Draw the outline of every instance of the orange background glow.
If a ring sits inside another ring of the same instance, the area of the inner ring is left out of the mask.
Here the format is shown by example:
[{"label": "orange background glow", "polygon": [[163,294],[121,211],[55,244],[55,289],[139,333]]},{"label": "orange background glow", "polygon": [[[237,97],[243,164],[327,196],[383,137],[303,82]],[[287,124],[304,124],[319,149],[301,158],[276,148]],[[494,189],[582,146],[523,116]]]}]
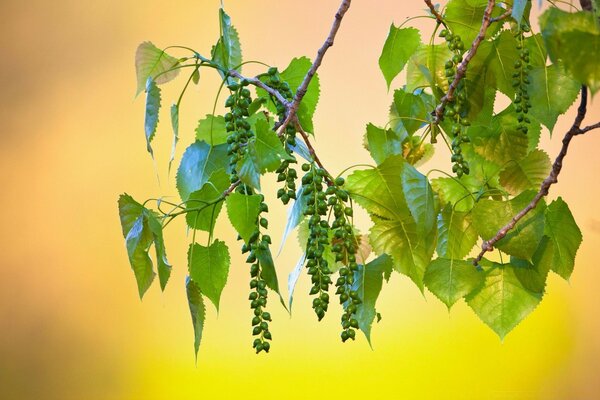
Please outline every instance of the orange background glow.
[{"label": "orange background glow", "polygon": [[[153,162],[144,148],[142,97],[135,99],[134,51],[140,42],[151,39],[157,46],[187,45],[207,55],[218,36],[218,0],[172,1],[5,1],[0,2],[0,50],[0,175],[2,222],[0,232],[0,399],[303,399],[307,398],[466,399],[591,399],[600,397],[600,270],[597,263],[600,246],[598,131],[574,140],[558,185],[552,188],[551,197],[564,196],[585,236],[570,283],[551,275],[545,297],[539,308],[501,342],[462,301],[448,314],[444,305],[427,292],[424,297],[408,279],[396,273],[382,291],[378,307],[384,319],[373,327],[373,351],[362,336],[353,344],[339,341],[338,306],[331,307],[329,317],[317,324],[309,304],[307,279],[300,278],[292,318],[272,301],[274,346],[268,356],[253,354],[247,293],[248,272],[226,217],[222,214],[216,235],[230,244],[232,264],[219,315],[207,304],[207,320],[197,365],[194,360],[192,327],[185,297],[186,251],[190,239],[181,220],[171,224],[166,234],[167,250],[175,270],[164,294],[155,284],[140,303],[121,234],[116,203],[119,193],[127,192],[139,200],[177,193],[167,172],[171,133],[167,112],[163,114],[154,146],[160,185]],[[320,71],[322,94],[315,117],[316,141],[321,160],[335,173],[352,164],[371,162],[361,143],[367,122],[384,125],[391,96],[376,63],[391,22],[400,23],[409,16],[425,14],[422,1],[355,0]],[[329,30],[338,1],[227,0],[225,6],[241,36],[244,57],[284,68],[292,57],[306,55],[313,58]],[[200,84],[189,91],[182,104],[179,155],[192,139],[196,121],[211,110],[219,81],[212,70],[203,70]],[[285,293],[287,277],[301,253],[294,237],[290,237],[276,263]],[[544,133],[543,147],[554,158],[575,112],[560,118],[552,139]],[[271,199],[272,238],[279,238],[284,227],[286,210]],[[183,78],[163,87],[163,104],[169,107],[184,83]],[[440,146],[437,157],[420,169],[446,167],[447,151]],[[587,122],[600,121],[599,95],[590,106]],[[412,25],[423,28],[426,41],[433,26],[430,20],[420,19]],[[249,67],[246,74],[263,72]],[[266,187],[275,187],[271,176]]]}]

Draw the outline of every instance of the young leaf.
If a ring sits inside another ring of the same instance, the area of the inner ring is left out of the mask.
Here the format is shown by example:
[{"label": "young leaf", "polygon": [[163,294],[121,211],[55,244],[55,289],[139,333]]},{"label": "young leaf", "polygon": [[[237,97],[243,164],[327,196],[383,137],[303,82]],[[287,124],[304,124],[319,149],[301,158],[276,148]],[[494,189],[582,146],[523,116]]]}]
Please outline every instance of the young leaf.
[{"label": "young leaf", "polygon": [[478,235],[472,223],[472,216],[470,213],[457,211],[452,204],[447,204],[438,217],[438,229],[437,252],[439,257],[445,258],[453,260],[456,259],[460,260],[467,256],[477,241]]},{"label": "young leaf", "polygon": [[458,259],[437,258],[430,263],[425,273],[424,282],[427,288],[450,309],[458,300],[472,292],[481,286],[484,282],[485,275],[483,271],[478,270],[471,262]]},{"label": "young leaf", "polygon": [[[227,70],[235,69],[236,67],[241,73],[242,55],[238,32],[231,23],[231,19],[222,8],[219,11],[220,24],[221,28],[221,36],[216,45],[213,47],[211,56],[213,61]],[[218,70],[222,78],[225,79],[226,77],[223,71]],[[233,82],[235,78],[227,77],[228,84],[229,83]]]},{"label": "young leaf", "polygon": [[[524,260],[531,261],[544,233],[544,219],[543,214],[546,207],[542,199],[537,206],[518,222],[512,230],[502,239],[495,244],[497,248],[511,255]],[[495,201],[487,199],[480,200],[473,209],[473,223],[480,236],[485,240],[491,239],[498,231],[502,227],[527,206],[536,194],[534,191],[527,191],[508,201]]]},{"label": "young leaf", "polygon": [[189,146],[184,153],[176,177],[178,191],[182,200],[186,201],[192,192],[200,189],[208,180],[212,173],[219,169],[223,168],[228,169],[227,144],[212,146],[202,141],[197,141]]},{"label": "young leaf", "polygon": [[387,84],[388,90],[394,78],[402,71],[402,70],[411,56],[419,47],[421,43],[421,39],[419,31],[413,28],[397,28],[392,24],[382,51],[379,61],[379,65]]},{"label": "young leaf", "polygon": [[136,53],[135,60],[137,80],[137,87],[136,96],[145,89],[149,77],[158,84],[163,84],[175,78],[179,73],[179,69],[170,70],[174,67],[178,65],[179,61],[155,46],[150,42],[143,42],[138,47]]},{"label": "young leaf", "polygon": [[555,249],[552,265],[552,270],[565,279],[569,279],[573,271],[575,257],[582,240],[582,234],[575,221],[566,203],[560,196],[548,206],[546,211],[544,232],[550,239],[554,245]]},{"label": "young leaf", "polygon": [[[217,201],[229,187],[231,183],[229,174],[223,169],[218,169],[212,173],[208,181],[203,185],[201,189],[191,193],[186,204],[186,208],[189,212],[186,215],[187,225],[191,228],[210,232],[214,229],[217,218],[223,205],[223,201]],[[190,210],[204,208],[198,211],[192,211]],[[210,203],[215,203],[209,206]]]},{"label": "young leaf", "polygon": [[538,189],[543,181],[549,174],[551,167],[551,163],[547,154],[543,151],[538,149],[528,154],[524,159],[510,163],[506,167],[500,174],[500,184],[511,194],[516,195],[528,189]]},{"label": "young leaf", "polygon": [[515,274],[515,267],[509,264],[503,264],[493,263],[486,260],[483,264],[485,272],[485,282],[483,286],[466,297],[467,303],[485,324],[489,326],[502,339],[538,306],[541,300],[543,293],[527,290]]},{"label": "young leaf", "polygon": [[359,269],[354,272],[354,283],[351,288],[357,292],[362,303],[358,305],[355,315],[359,326],[371,346],[371,330],[372,324],[376,316],[376,302],[382,288],[384,276],[389,276],[393,268],[393,263],[391,258],[387,255],[383,255],[365,265],[359,265]]},{"label": "young leaf", "polygon": [[196,135],[196,140],[203,141],[210,144],[215,145],[223,144],[227,142],[228,133],[225,128],[225,121],[223,116],[214,116],[209,114],[204,118],[198,121],[197,127],[195,131]]},{"label": "young leaf", "polygon": [[391,129],[382,129],[370,123],[366,126],[365,143],[365,147],[370,153],[372,157],[377,164],[383,163],[389,156],[402,154],[402,143],[406,136],[406,132],[402,135]]},{"label": "young leaf", "polygon": [[175,152],[176,148],[179,138],[179,108],[176,104],[172,104],[171,109],[171,121],[173,132],[173,141],[171,154],[169,160],[169,171],[171,170],[171,166],[173,161],[175,157]]},{"label": "young leaf", "polygon": [[209,247],[202,246],[196,243],[190,244],[188,252],[188,262],[189,274],[191,278],[198,286],[201,292],[208,297],[215,306],[218,312],[220,297],[227,280],[230,264],[230,258],[228,249],[225,243],[216,239]]},{"label": "young leaf", "polygon": [[153,151],[150,144],[154,137],[157,128],[159,117],[158,119],[159,110],[161,106],[161,96],[160,89],[152,78],[148,78],[146,86],[146,96],[145,119],[145,134],[148,152],[153,156]]},{"label": "young leaf", "polygon": [[257,195],[246,195],[239,193],[232,193],[226,198],[227,210],[230,222],[245,242],[248,243],[249,239],[256,230],[258,217],[260,212],[261,196]]},{"label": "young leaf", "polygon": [[194,332],[194,343],[195,355],[197,356],[202,336],[205,318],[205,306],[199,286],[187,276],[186,281],[186,290],[188,302],[193,324]]},{"label": "young leaf", "polygon": [[551,133],[558,118],[558,116],[566,112],[576,99],[580,89],[580,85],[566,73],[562,67],[557,64],[552,64],[554,65],[535,68],[529,72],[529,78],[531,82],[529,91],[531,104],[530,114],[547,127]]},{"label": "young leaf", "polygon": [[419,172],[410,164],[406,164],[403,169],[401,177],[403,190],[408,206],[415,221],[420,236],[427,234],[434,228],[436,219],[437,212],[434,201],[432,189],[427,178]]}]

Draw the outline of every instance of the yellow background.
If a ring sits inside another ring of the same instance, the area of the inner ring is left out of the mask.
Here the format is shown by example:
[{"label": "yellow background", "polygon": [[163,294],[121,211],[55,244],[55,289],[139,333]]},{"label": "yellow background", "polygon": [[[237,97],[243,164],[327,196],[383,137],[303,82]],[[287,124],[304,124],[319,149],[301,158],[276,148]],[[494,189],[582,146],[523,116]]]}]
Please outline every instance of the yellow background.
[{"label": "yellow background", "polygon": [[[188,241],[182,220],[171,225],[166,235],[168,253],[175,270],[164,295],[155,284],[141,303],[128,262],[118,220],[116,199],[125,190],[137,199],[177,194],[166,171],[171,135],[167,113],[163,115],[154,147],[162,185],[158,184],[152,160],[146,152],[143,133],[143,98],[135,99],[134,51],[140,42],[151,39],[160,48],[171,44],[188,45],[207,55],[218,34],[217,10],[220,1],[27,1],[7,0],[0,2],[0,128],[0,206],[3,212],[0,233],[0,399],[297,399],[309,398],[442,399],[591,399],[600,397],[600,312],[598,253],[600,246],[600,217],[597,213],[600,131],[575,139],[559,182],[550,195],[565,197],[585,236],[570,284],[552,275],[543,303],[502,342],[461,302],[448,314],[444,305],[396,273],[385,287],[377,307],[384,319],[373,328],[373,352],[362,336],[354,343],[340,343],[337,305],[322,323],[317,323],[307,298],[307,279],[301,278],[292,319],[272,301],[274,342],[269,356],[253,354],[247,293],[248,272],[226,219],[222,217],[217,236],[231,244],[232,264],[218,317],[210,304],[197,367],[194,361],[192,327],[184,293],[185,257]],[[385,124],[389,98],[377,61],[391,22],[401,23],[407,16],[423,14],[423,2],[355,0],[319,73],[322,93],[315,119],[319,155],[330,170],[337,173],[350,164],[371,161],[361,145],[365,123]],[[306,55],[312,58],[328,32],[338,1],[228,0],[226,7],[241,35],[244,57],[284,67],[293,56]],[[194,123],[211,109],[218,82],[212,70],[203,70],[200,85],[191,89],[182,106],[180,154],[193,137]],[[293,268],[300,253],[294,237],[290,238],[277,262],[281,284],[286,292],[287,273]],[[542,144],[553,158],[557,153],[562,135],[575,114],[571,111],[559,121],[552,142],[546,133]],[[274,238],[281,237],[286,211],[272,199],[270,218]],[[184,82],[182,78],[163,88],[164,105],[170,105]],[[440,147],[439,155],[423,169],[446,165],[447,151]],[[589,123],[600,120],[599,99],[590,105]],[[430,32],[431,20],[416,20],[416,24]]]}]

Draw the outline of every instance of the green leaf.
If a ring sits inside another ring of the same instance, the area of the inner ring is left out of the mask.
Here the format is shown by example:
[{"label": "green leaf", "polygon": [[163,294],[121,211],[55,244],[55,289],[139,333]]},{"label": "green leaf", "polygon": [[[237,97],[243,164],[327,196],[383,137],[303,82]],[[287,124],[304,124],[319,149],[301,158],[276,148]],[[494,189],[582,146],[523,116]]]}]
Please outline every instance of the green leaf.
[{"label": "green leaf", "polygon": [[208,297],[215,306],[218,312],[220,297],[223,289],[226,283],[230,266],[230,258],[228,249],[224,241],[215,240],[209,247],[202,246],[196,243],[190,244],[188,252],[188,264],[189,274],[191,278],[198,286],[201,292]]},{"label": "green leaf", "polygon": [[290,160],[290,157],[284,148],[279,138],[275,132],[271,130],[268,122],[264,119],[258,119],[255,124],[256,136],[255,140],[249,146],[249,150],[254,156],[260,172],[262,174],[266,172],[274,172],[280,165],[282,160]]},{"label": "green leaf", "polygon": [[120,195],[118,202],[119,214],[120,219],[122,228],[123,237],[127,237],[127,235],[132,228],[139,216],[143,214],[144,208],[141,204],[137,202],[129,195],[125,193],[125,194]]},{"label": "green leaf", "polygon": [[370,123],[366,126],[365,142],[365,146],[377,164],[382,164],[390,155],[402,155],[402,141],[406,138],[406,134],[402,135],[391,129],[382,129]]},{"label": "green leaf", "polygon": [[[535,191],[527,191],[508,201],[495,201],[487,199],[483,199],[478,202],[473,210],[473,223],[479,234],[484,240],[488,240],[495,236],[498,231],[529,204],[536,195]],[[505,237],[496,243],[497,248],[515,257],[530,261],[540,242],[544,233],[544,221],[543,214],[546,207],[542,199],[536,207],[523,217]]]},{"label": "green leaf", "polygon": [[258,162],[255,156],[248,152],[237,164],[238,175],[242,183],[251,187],[259,191],[261,190],[260,179],[261,175],[257,164]]},{"label": "green leaf", "polygon": [[206,311],[200,288],[194,281],[187,277],[186,280],[186,290],[188,302],[193,324],[194,332],[194,341],[195,355],[197,356],[202,336],[204,325]]},{"label": "green leaf", "polygon": [[153,156],[153,151],[150,143],[154,138],[158,123],[159,118],[158,114],[161,106],[161,95],[160,90],[153,79],[149,77],[146,86],[146,95],[145,118],[145,134],[148,152]]},{"label": "green leaf", "polygon": [[203,141],[210,144],[215,145],[223,144],[227,142],[228,133],[225,128],[225,121],[223,116],[214,116],[209,114],[204,118],[198,121],[197,127],[195,131],[196,135],[196,140]]},{"label": "green leaf", "polygon": [[130,264],[135,276],[140,297],[141,299],[152,283],[156,274],[153,270],[153,264],[147,252],[153,241],[153,237],[148,227],[148,224],[144,214],[141,214],[135,221],[131,229],[126,236],[126,246]]},{"label": "green leaf", "polygon": [[569,279],[573,271],[575,257],[582,240],[582,234],[575,221],[566,203],[560,196],[547,207],[545,218],[545,227],[544,232],[550,239],[554,245],[555,251],[551,269],[565,279]]},{"label": "green leaf", "polygon": [[566,73],[562,67],[557,64],[554,64],[548,67],[538,67],[530,71],[529,76],[530,81],[529,90],[531,105],[530,114],[543,124],[552,132],[558,116],[566,112],[577,98],[580,89],[580,85]]},{"label": "green leaf", "polygon": [[452,58],[453,54],[445,44],[443,45],[421,45],[409,60],[407,68],[407,81],[406,90],[411,91],[428,86],[432,88],[438,87],[445,92],[448,90],[448,82],[445,73],[445,62]]},{"label": "green leaf", "polygon": [[435,107],[432,96],[421,90],[416,94],[412,93],[408,93],[403,89],[397,89],[394,93],[394,101],[392,106],[396,111],[395,116],[405,128],[409,135],[413,134],[424,125],[426,124],[429,119],[431,110]]},{"label": "green leaf", "polygon": [[[472,43],[479,32],[487,4],[487,0],[452,0],[447,3],[444,18],[453,34],[459,34],[466,49]],[[486,33],[486,38],[493,37],[501,28],[503,24],[491,24]],[[498,16],[500,13],[500,8],[496,8],[491,16]]]},{"label": "green leaf", "polygon": [[471,210],[475,203],[475,195],[480,189],[482,185],[477,179],[469,175],[463,175],[460,179],[452,177],[446,177],[433,179],[431,183],[433,189],[438,195],[442,205],[449,204],[458,212],[467,212]]},{"label": "green leaf", "polygon": [[192,192],[200,189],[208,180],[212,173],[219,169],[228,167],[227,144],[212,146],[202,141],[197,141],[189,146],[184,153],[176,177],[178,191],[183,201],[187,200]]},{"label": "green leaf", "polygon": [[282,306],[287,309],[285,302],[280,292],[277,274],[271,252],[269,247],[267,247],[267,250],[259,248],[255,251],[256,256],[260,264],[261,270],[261,276],[265,281],[268,287],[279,295]]},{"label": "green leaf", "polygon": [[171,153],[169,160],[169,171],[171,170],[171,166],[173,161],[175,157],[175,152],[176,148],[179,138],[179,108],[177,104],[172,104],[171,109],[171,123],[173,131],[173,141]]},{"label": "green leaf", "polygon": [[[584,11],[572,13],[563,11],[555,7],[550,7],[540,18],[540,25],[550,58],[555,63],[560,61],[568,72],[567,76],[571,76],[581,83],[588,86],[594,94],[600,87],[600,45],[600,27],[596,16],[588,11]],[[573,47],[573,43],[578,44]]]},{"label": "green leaf", "polygon": [[303,186],[300,186],[296,193],[296,199],[293,204],[288,207],[287,217],[287,221],[285,229],[281,239],[281,243],[279,253],[280,254],[287,239],[290,233],[301,223],[304,218],[303,210],[307,203],[307,196],[303,196]]},{"label": "green leaf", "polygon": [[485,276],[484,272],[477,269],[471,262],[458,259],[437,258],[430,263],[425,273],[424,282],[427,288],[441,301],[450,309],[458,300],[472,292],[481,286],[484,282]]},{"label": "green leaf", "polygon": [[377,313],[375,308],[378,297],[382,288],[384,276],[391,274],[393,267],[392,259],[388,255],[383,255],[365,265],[359,265],[359,269],[354,272],[354,282],[351,288],[356,291],[363,302],[357,306],[355,317],[357,319],[359,327],[371,346],[371,327]]},{"label": "green leaf", "polygon": [[258,215],[260,214],[261,195],[246,195],[239,193],[231,193],[226,200],[228,214],[230,222],[245,242],[248,243],[250,238],[257,228]]},{"label": "green leaf", "polygon": [[494,40],[482,42],[475,56],[469,65],[469,76],[471,71],[476,70],[486,76],[486,81],[494,87],[511,98],[515,95],[515,91],[512,85],[513,80],[512,76],[515,71],[514,66],[515,61],[520,60],[519,50],[517,48],[517,42],[511,31],[502,31]]},{"label": "green leaf", "polygon": [[154,213],[146,210],[145,214],[146,214],[149,228],[153,238],[156,255],[156,260],[161,290],[164,290],[171,274],[172,267],[167,259],[167,258],[163,235],[162,225]]},{"label": "green leaf", "polygon": [[394,260],[395,268],[400,272],[410,277],[422,291],[423,285],[422,280],[426,266],[428,265],[435,248],[435,232],[424,232],[418,225],[407,204],[405,186],[412,191],[409,195],[412,199],[418,199],[414,211],[419,221],[426,221],[428,216],[420,210],[430,210],[433,206],[432,202],[428,205],[428,195],[422,192],[417,185],[403,185],[404,170],[412,167],[400,156],[391,156],[377,168],[356,171],[348,179],[346,187],[353,199],[370,213],[374,223],[369,236],[374,251],[378,254],[390,254]]},{"label": "green leaf", "polygon": [[129,260],[138,284],[138,289],[141,297],[150,286],[154,278],[155,274],[153,270],[153,265],[148,253],[150,247],[154,242],[156,254],[156,259],[161,287],[163,291],[170,276],[171,268],[172,268],[167,259],[165,247],[162,232],[162,226],[156,215],[151,211],[146,209],[127,194],[122,194],[118,200],[120,218],[122,227],[123,235],[125,237]]},{"label": "green leaf", "polygon": [[407,203],[409,209],[416,223],[420,236],[429,233],[434,228],[436,219],[437,212],[434,201],[432,189],[427,178],[419,172],[410,164],[406,164],[403,169],[401,178],[402,182],[402,187]]},{"label": "green leaf", "polygon": [[379,65],[387,84],[388,90],[392,81],[402,70],[412,55],[419,47],[421,43],[421,39],[419,31],[414,28],[397,28],[392,23],[379,60]]},{"label": "green leaf", "polygon": [[[221,66],[227,70],[236,69],[241,73],[242,56],[241,45],[237,31],[231,23],[231,19],[222,8],[219,11],[220,24],[221,30],[221,36],[215,46],[213,46],[211,54],[212,58],[212,61]],[[223,79],[226,78],[225,74],[221,70],[217,70]],[[231,77],[226,77],[229,83],[233,82],[235,79]]]},{"label": "green leaf", "polygon": [[291,314],[293,300],[293,296],[295,289],[296,284],[299,278],[303,268],[306,258],[304,253],[300,258],[295,267],[292,271],[288,276],[288,306]]},{"label": "green leaf", "polygon": [[509,264],[492,263],[486,260],[483,264],[485,272],[485,282],[482,287],[466,297],[467,303],[485,324],[489,326],[502,339],[528,315],[534,310],[541,301],[542,293],[532,291],[523,286],[515,273],[515,267]]},{"label": "green leaf", "polygon": [[521,160],[509,163],[506,167],[500,174],[500,184],[511,194],[516,195],[528,189],[539,189],[540,185],[549,174],[551,167],[551,163],[547,154],[543,151],[538,149],[530,153]]},{"label": "green leaf", "polygon": [[[313,123],[312,119],[318,103],[320,92],[320,83],[318,74],[315,74],[309,84],[306,93],[303,98],[298,109],[297,114],[301,126],[308,132],[314,133]],[[293,58],[287,68],[280,74],[283,81],[288,83],[295,96],[297,89],[301,84],[312,65],[311,61],[308,57]]]},{"label": "green leaf", "polygon": [[[218,169],[212,173],[208,181],[198,190],[190,194],[185,206],[188,211],[186,215],[187,225],[191,228],[213,233],[217,218],[223,205],[223,201],[218,201],[229,187],[231,183],[229,174],[223,169]],[[192,211],[190,210],[204,208],[198,211]],[[215,204],[209,205],[211,203]]]},{"label": "green leaf", "polygon": [[177,77],[179,73],[179,69],[168,71],[179,64],[178,59],[174,58],[155,46],[150,42],[143,42],[138,47],[136,51],[135,61],[137,80],[137,85],[136,96],[145,89],[149,78],[156,82],[156,84],[162,84],[168,82]]},{"label": "green leaf", "polygon": [[468,255],[477,242],[478,234],[473,225],[472,221],[472,217],[470,213],[457,211],[452,204],[447,204],[438,217],[438,229],[437,252],[439,257],[450,259],[462,259]]}]

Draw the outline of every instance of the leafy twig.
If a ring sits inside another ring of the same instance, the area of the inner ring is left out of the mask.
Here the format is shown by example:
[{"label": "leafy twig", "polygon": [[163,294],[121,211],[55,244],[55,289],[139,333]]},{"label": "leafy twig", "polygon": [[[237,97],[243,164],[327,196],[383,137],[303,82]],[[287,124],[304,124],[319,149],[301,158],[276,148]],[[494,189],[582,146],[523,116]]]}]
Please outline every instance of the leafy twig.
[{"label": "leafy twig", "polygon": [[580,128],[587,111],[587,90],[586,86],[582,86],[581,93],[581,99],[577,114],[573,124],[562,140],[562,147],[560,152],[554,162],[550,174],[542,183],[539,191],[527,206],[511,219],[511,221],[501,228],[492,239],[483,242],[481,251],[473,261],[473,265],[477,266],[487,251],[492,251],[496,243],[507,235],[522,218],[530,211],[535,208],[541,199],[549,193],[550,186],[558,182],[558,177],[561,171],[563,165],[563,161],[567,153],[571,141],[574,136],[583,134],[593,129],[600,128],[600,122],[583,128]]},{"label": "leafy twig", "polygon": [[448,102],[452,100],[454,93],[460,82],[464,77],[469,63],[475,55],[480,45],[485,38],[486,32],[492,21],[492,12],[495,5],[495,0],[489,0],[485,9],[480,30],[463,60],[458,66],[456,74],[454,79],[450,85],[447,93],[442,98],[439,104],[433,112],[434,119],[433,123],[438,124],[442,121],[445,108]]}]

